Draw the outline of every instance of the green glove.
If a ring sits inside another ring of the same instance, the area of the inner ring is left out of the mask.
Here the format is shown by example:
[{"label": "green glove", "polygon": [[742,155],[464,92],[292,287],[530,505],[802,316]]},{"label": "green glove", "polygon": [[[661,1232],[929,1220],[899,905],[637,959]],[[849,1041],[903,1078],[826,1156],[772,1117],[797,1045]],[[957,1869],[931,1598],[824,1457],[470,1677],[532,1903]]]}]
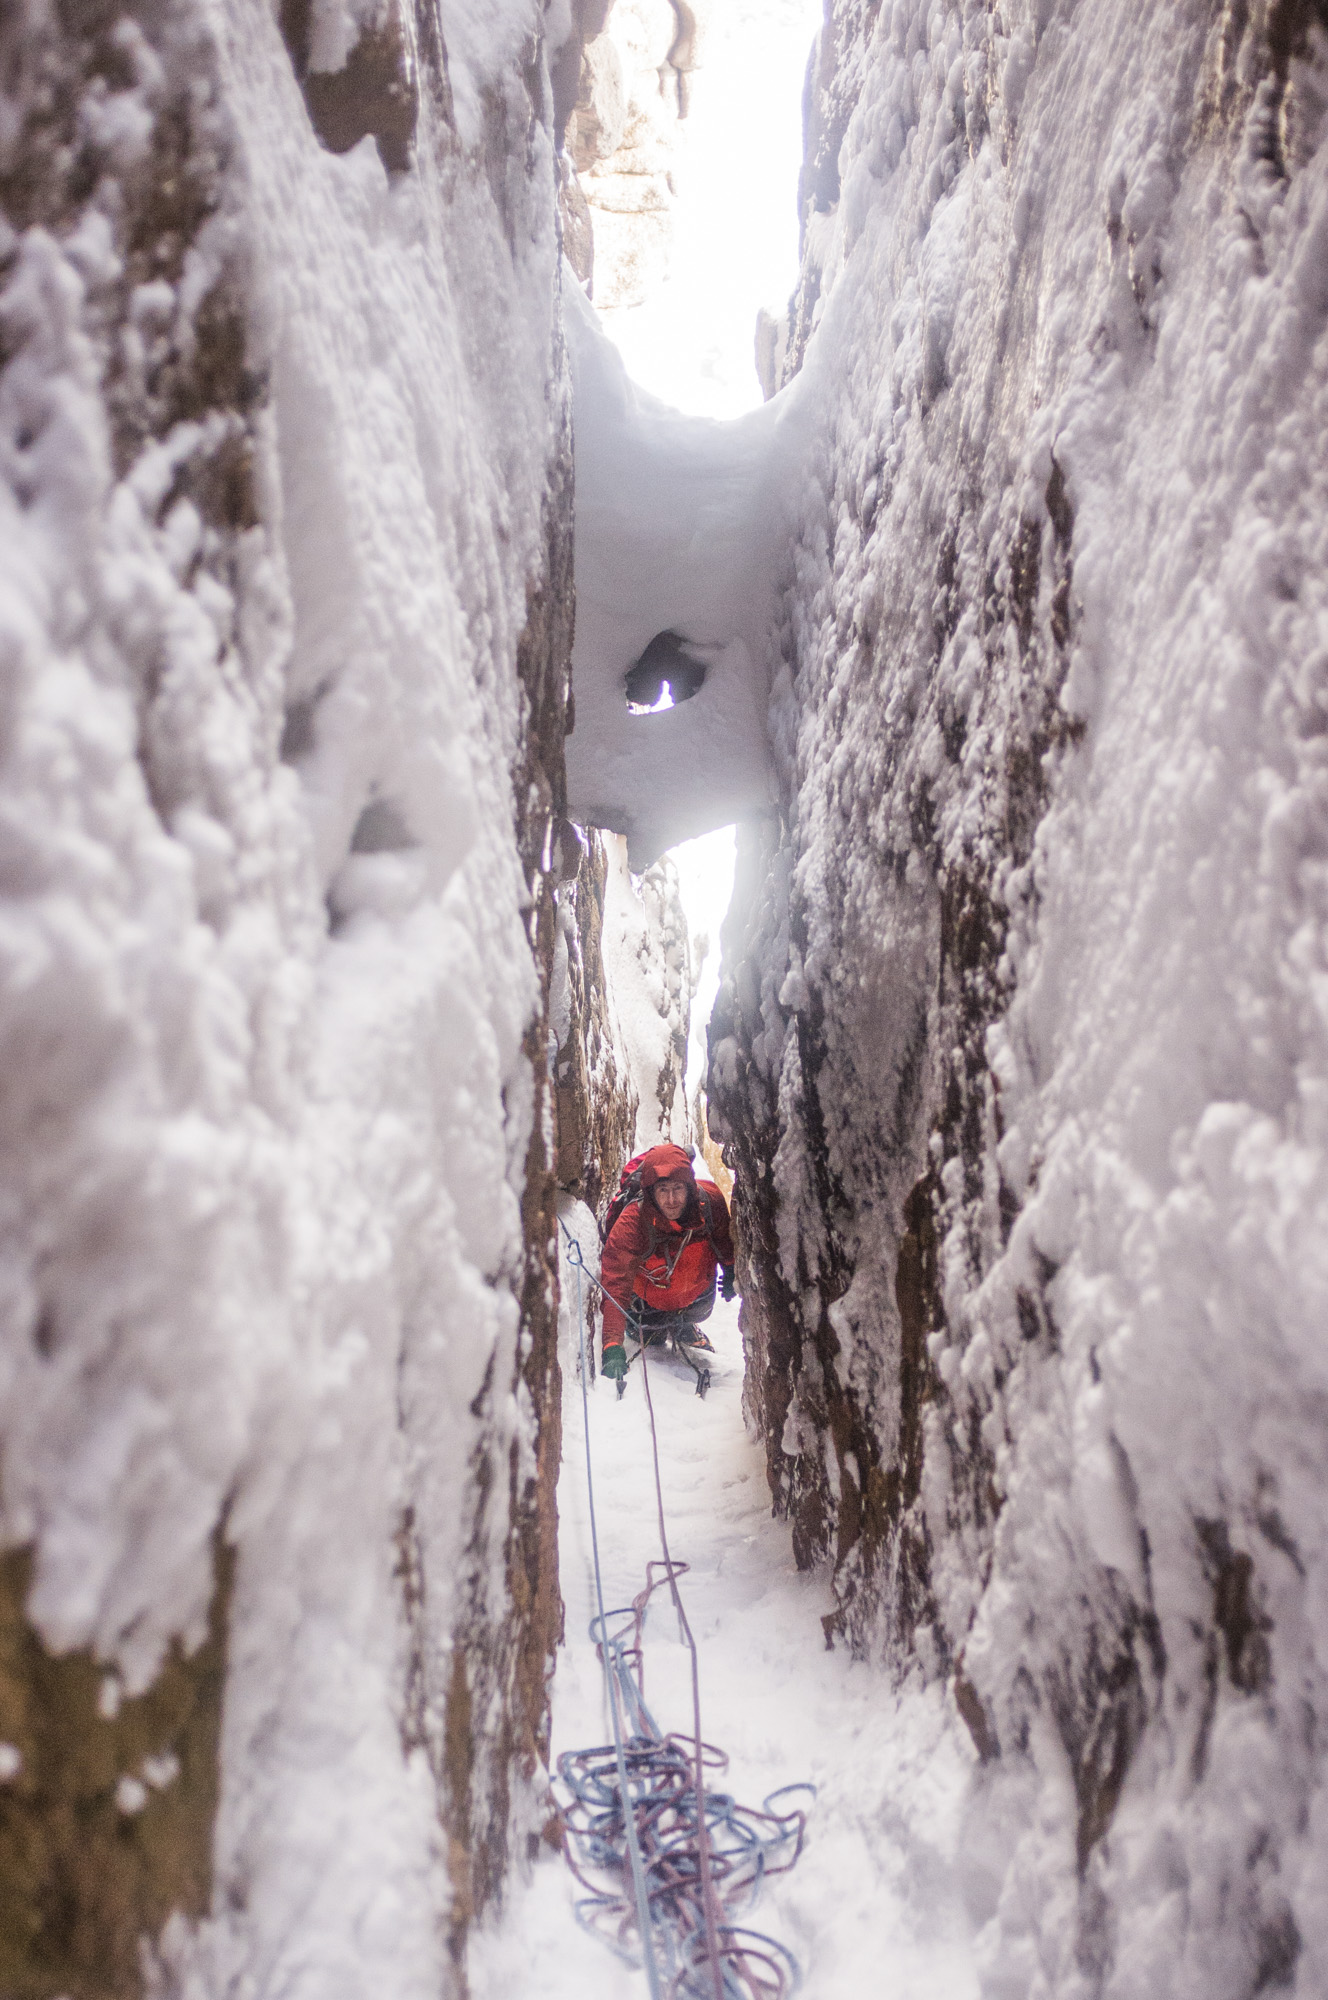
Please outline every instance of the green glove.
[{"label": "green glove", "polygon": [[627,1362],[624,1347],[621,1343],[607,1347],[603,1352],[601,1372],[605,1378],[618,1381],[625,1379],[627,1372]]}]

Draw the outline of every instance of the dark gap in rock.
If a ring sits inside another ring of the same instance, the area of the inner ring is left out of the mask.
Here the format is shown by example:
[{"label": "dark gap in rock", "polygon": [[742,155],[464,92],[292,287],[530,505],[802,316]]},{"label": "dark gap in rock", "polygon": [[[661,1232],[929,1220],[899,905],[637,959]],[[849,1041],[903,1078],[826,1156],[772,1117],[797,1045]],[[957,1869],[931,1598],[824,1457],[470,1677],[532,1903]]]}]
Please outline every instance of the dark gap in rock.
[{"label": "dark gap in rock", "polygon": [[1076,1842],[1078,1871],[1082,1877],[1090,1854],[1111,1824],[1135,1750],[1142,1735],[1146,1716],[1146,1698],[1132,1646],[1126,1644],[1088,1697],[1091,1704],[1087,1730],[1076,1743],[1077,1730],[1062,1726],[1062,1735],[1072,1759],[1079,1809]]},{"label": "dark gap in rock", "polygon": [[38,1353],[45,1359],[49,1359],[55,1351],[58,1343],[58,1321],[53,1307],[48,1303],[42,1307],[33,1330],[33,1342]]},{"label": "dark gap in rock", "polygon": [[1207,1559],[1214,1590],[1213,1622],[1223,1639],[1231,1684],[1246,1695],[1263,1691],[1271,1680],[1271,1661],[1266,1635],[1270,1625],[1259,1609],[1254,1595],[1255,1573],[1253,1560],[1246,1551],[1233,1549],[1225,1522],[1199,1520],[1195,1526]]},{"label": "dark gap in rock", "polygon": [[360,854],[404,851],[419,847],[420,843],[410,829],[400,807],[390,799],[378,798],[370,801],[361,812],[352,836],[350,852]]},{"label": "dark gap in rock", "polygon": [[321,687],[308,694],[293,701],[287,709],[278,753],[283,762],[293,763],[310,754],[315,746],[314,716],[324,691]]},{"label": "dark gap in rock", "polygon": [[328,151],[343,155],[367,136],[374,137],[385,171],[393,175],[407,172],[418,119],[418,85],[399,10],[393,5],[382,22],[364,32],[339,71],[310,71],[311,35],[310,0],[281,0],[280,28],[316,134]]},{"label": "dark gap in rock", "polygon": [[1328,0],[1274,0],[1268,19],[1268,45],[1273,71],[1280,82],[1285,82],[1292,60],[1309,55],[1311,30],[1316,24],[1328,34]]},{"label": "dark gap in rock", "polygon": [[366,136],[373,135],[384,167],[390,175],[407,171],[418,112],[418,95],[398,16],[393,12],[382,26],[365,33],[340,71],[310,73],[303,82],[310,118],[322,143],[335,154],[347,152]]},{"label": "dark gap in rock", "polygon": [[563,155],[559,163],[559,186],[558,211],[561,223],[563,252],[579,282],[585,287],[588,297],[593,297],[594,246],[592,219],[588,201],[570,161]]},{"label": "dark gap in rock", "polygon": [[1291,1909],[1285,1905],[1278,1914],[1260,1928],[1258,1935],[1258,1960],[1252,1992],[1255,1996],[1270,1991],[1284,1991],[1295,1985],[1295,1973],[1303,1941]]},{"label": "dark gap in rock", "polygon": [[302,83],[307,72],[310,50],[311,0],[281,0],[279,12],[280,30],[298,80]]},{"label": "dark gap in rock", "polygon": [[961,1665],[954,1674],[952,1687],[957,1709],[969,1733],[980,1760],[985,1763],[994,1760],[999,1754],[999,1745],[982,1700],[972,1682],[968,1678]]}]

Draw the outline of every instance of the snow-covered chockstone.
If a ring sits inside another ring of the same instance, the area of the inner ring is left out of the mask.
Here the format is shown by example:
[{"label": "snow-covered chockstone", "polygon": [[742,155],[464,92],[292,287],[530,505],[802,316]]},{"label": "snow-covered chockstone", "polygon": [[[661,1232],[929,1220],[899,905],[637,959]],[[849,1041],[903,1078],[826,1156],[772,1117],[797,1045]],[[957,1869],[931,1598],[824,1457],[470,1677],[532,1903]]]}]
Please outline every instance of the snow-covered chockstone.
[{"label": "snow-covered chockstone", "polygon": [[[634,386],[587,302],[569,297],[568,328],[574,386],[577,622],[573,659],[575,726],[567,747],[569,810],[577,819],[626,834],[631,865],[638,872],[677,841],[769,809],[773,797],[767,734],[770,638],[775,577],[786,530],[785,502],[801,449],[797,390],[732,422],[687,417]],[[697,693],[653,714],[628,711],[627,673],[661,634],[688,672],[704,677]]]}]

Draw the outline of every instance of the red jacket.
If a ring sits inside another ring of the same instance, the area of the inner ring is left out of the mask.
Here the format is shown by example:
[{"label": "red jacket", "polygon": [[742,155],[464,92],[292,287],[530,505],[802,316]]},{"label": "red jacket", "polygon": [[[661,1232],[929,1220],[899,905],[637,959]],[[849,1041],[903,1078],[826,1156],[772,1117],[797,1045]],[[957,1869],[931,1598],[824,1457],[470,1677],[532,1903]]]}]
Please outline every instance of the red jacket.
[{"label": "red jacket", "polygon": [[[607,1349],[624,1341],[624,1307],[635,1295],[653,1310],[682,1309],[709,1290],[719,1265],[732,1266],[734,1255],[729,1214],[721,1191],[708,1180],[696,1181],[688,1155],[675,1145],[654,1146],[645,1156],[641,1169],[642,1197],[624,1208],[604,1245],[601,1258],[601,1280],[605,1294],[603,1302],[603,1346]],[[670,1222],[655,1205],[651,1192],[654,1183],[685,1171],[694,1189],[678,1223]],[[706,1197],[710,1226],[708,1232],[699,1194]]]}]

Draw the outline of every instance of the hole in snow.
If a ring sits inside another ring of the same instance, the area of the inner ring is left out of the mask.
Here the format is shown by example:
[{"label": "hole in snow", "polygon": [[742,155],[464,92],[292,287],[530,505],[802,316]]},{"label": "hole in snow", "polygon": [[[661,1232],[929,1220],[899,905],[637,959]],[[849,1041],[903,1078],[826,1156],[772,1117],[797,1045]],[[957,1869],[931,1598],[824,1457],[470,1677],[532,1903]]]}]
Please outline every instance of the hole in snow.
[{"label": "hole in snow", "polygon": [[314,713],[319,696],[315,693],[295,700],[286,712],[279,753],[283,761],[293,763],[308,755],[315,746]]},{"label": "hole in snow", "polygon": [[657,713],[689,700],[701,690],[708,669],[688,648],[688,643],[680,634],[667,629],[654,637],[623,678],[627,707],[633,715]]},{"label": "hole in snow", "polygon": [[280,758],[289,763],[297,763],[315,750],[317,732],[316,711],[331,688],[334,676],[326,675],[311,691],[292,699],[286,711],[279,751]]},{"label": "hole in snow", "polygon": [[370,801],[360,814],[351,841],[351,853],[368,854],[404,851],[419,845],[398,806],[388,798],[378,798]]}]

